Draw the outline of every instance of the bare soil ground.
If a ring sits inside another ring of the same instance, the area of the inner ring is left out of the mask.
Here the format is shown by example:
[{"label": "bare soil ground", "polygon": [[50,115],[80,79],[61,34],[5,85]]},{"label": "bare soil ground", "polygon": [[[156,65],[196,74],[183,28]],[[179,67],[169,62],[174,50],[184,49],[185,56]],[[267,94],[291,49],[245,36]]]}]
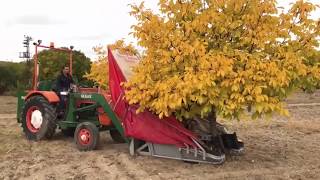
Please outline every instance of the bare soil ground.
[{"label": "bare soil ground", "polygon": [[[223,165],[189,164],[180,161],[140,156],[130,157],[126,144],[114,144],[106,132],[101,132],[100,150],[89,152],[79,152],[73,142],[73,138],[64,137],[59,131],[51,141],[32,142],[27,140],[15,118],[16,106],[16,98],[2,96],[0,101],[0,179],[82,179],[202,179],[302,179],[320,179],[320,106],[316,105],[290,106],[291,118],[285,118],[276,116],[267,120],[262,120],[238,122],[226,122],[231,129],[236,131],[241,139],[245,142],[246,152],[242,157],[227,157],[227,161]],[[320,92],[313,95],[298,94],[287,101],[292,104],[301,104],[320,103]]]}]

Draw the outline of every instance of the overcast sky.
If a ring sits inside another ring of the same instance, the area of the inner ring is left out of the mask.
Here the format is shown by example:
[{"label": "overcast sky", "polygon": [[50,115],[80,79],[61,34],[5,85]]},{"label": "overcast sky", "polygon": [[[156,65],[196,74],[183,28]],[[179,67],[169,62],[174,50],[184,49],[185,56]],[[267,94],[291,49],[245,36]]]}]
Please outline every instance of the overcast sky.
[{"label": "overcast sky", "polygon": [[[0,9],[0,60],[19,61],[18,53],[25,50],[22,44],[24,35],[29,35],[35,40],[39,39],[43,40],[43,44],[46,45],[53,41],[57,47],[74,45],[76,50],[80,50],[91,58],[94,58],[94,53],[92,47],[98,45],[105,45],[119,39],[124,38],[128,41],[134,41],[133,37],[129,37],[130,27],[135,22],[134,18],[129,15],[130,8],[127,4],[141,2],[141,0],[51,0],[7,0],[1,2]],[[156,9],[158,0],[146,0],[145,5],[152,9]],[[281,5],[286,6],[295,0],[281,0]],[[320,18],[319,10],[313,16],[316,18]],[[310,0],[319,4],[319,0]],[[33,54],[33,45],[31,51]]]}]

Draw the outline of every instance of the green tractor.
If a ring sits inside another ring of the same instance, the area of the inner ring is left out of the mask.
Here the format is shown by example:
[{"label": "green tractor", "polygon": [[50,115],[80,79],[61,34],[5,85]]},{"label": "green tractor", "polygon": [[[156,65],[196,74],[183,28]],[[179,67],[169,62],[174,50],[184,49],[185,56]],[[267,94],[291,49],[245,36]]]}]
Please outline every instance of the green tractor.
[{"label": "green tractor", "polygon": [[[27,139],[36,141],[44,139],[50,139],[55,133],[58,126],[61,129],[62,133],[68,136],[74,136],[74,140],[79,150],[91,150],[96,149],[99,141],[99,131],[105,130],[109,130],[111,136],[116,142],[123,143],[129,140],[124,136],[121,124],[107,102],[110,97],[103,91],[98,88],[84,88],[78,87],[65,92],[60,92],[60,95],[55,92],[53,88],[54,86],[53,82],[45,81],[39,81],[38,48],[46,48],[58,51],[63,51],[69,54],[69,62],[70,74],[72,74],[72,45],[69,49],[55,48],[52,42],[49,46],[41,45],[41,41],[38,41],[38,43],[34,43],[35,47],[34,66],[32,89],[18,94],[17,120],[21,125]],[[67,96],[66,109],[63,116],[58,116],[57,109],[61,96]]]}]

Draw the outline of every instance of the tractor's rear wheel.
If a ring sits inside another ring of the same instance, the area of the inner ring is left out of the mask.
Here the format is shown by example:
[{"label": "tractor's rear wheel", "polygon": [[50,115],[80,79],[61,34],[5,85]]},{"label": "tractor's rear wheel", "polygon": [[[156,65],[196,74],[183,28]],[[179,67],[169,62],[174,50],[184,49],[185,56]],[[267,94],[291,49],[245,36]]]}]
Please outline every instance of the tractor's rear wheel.
[{"label": "tractor's rear wheel", "polygon": [[77,127],[74,134],[74,139],[78,149],[81,151],[88,151],[96,149],[99,143],[100,136],[99,134],[99,130],[96,125],[90,122],[82,122],[84,123],[80,123]]},{"label": "tractor's rear wheel", "polygon": [[32,140],[36,140],[34,141],[45,139],[45,138],[49,139],[54,135],[56,127],[56,111],[53,105],[48,102],[44,97],[40,96],[34,96],[27,100],[23,108],[21,116],[21,121],[23,130],[27,139]]},{"label": "tractor's rear wheel", "polygon": [[109,132],[111,137],[114,142],[119,143],[123,143],[127,142],[125,140],[119,132],[119,131],[115,129],[111,129]]}]

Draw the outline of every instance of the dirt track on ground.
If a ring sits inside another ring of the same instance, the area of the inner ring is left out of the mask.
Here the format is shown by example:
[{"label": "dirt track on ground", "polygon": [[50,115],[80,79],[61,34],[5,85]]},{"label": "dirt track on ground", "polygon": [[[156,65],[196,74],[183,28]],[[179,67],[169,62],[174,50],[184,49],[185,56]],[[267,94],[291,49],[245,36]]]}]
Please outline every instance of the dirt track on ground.
[{"label": "dirt track on ground", "polygon": [[[188,164],[180,161],[148,157],[140,156],[130,157],[126,144],[114,144],[106,132],[101,132],[100,150],[89,152],[79,152],[73,142],[73,138],[67,138],[58,132],[51,141],[31,142],[26,140],[19,125],[15,120],[16,99],[12,97],[0,97],[0,179],[116,179],[231,179],[320,179],[320,106],[290,106],[291,118],[275,117],[268,120],[262,120],[238,122],[226,122],[231,129],[236,131],[238,135],[245,143],[247,153],[240,157],[227,157],[227,161],[221,166],[201,164]],[[299,94],[289,100],[288,103],[320,103],[320,92],[312,96]]]}]

